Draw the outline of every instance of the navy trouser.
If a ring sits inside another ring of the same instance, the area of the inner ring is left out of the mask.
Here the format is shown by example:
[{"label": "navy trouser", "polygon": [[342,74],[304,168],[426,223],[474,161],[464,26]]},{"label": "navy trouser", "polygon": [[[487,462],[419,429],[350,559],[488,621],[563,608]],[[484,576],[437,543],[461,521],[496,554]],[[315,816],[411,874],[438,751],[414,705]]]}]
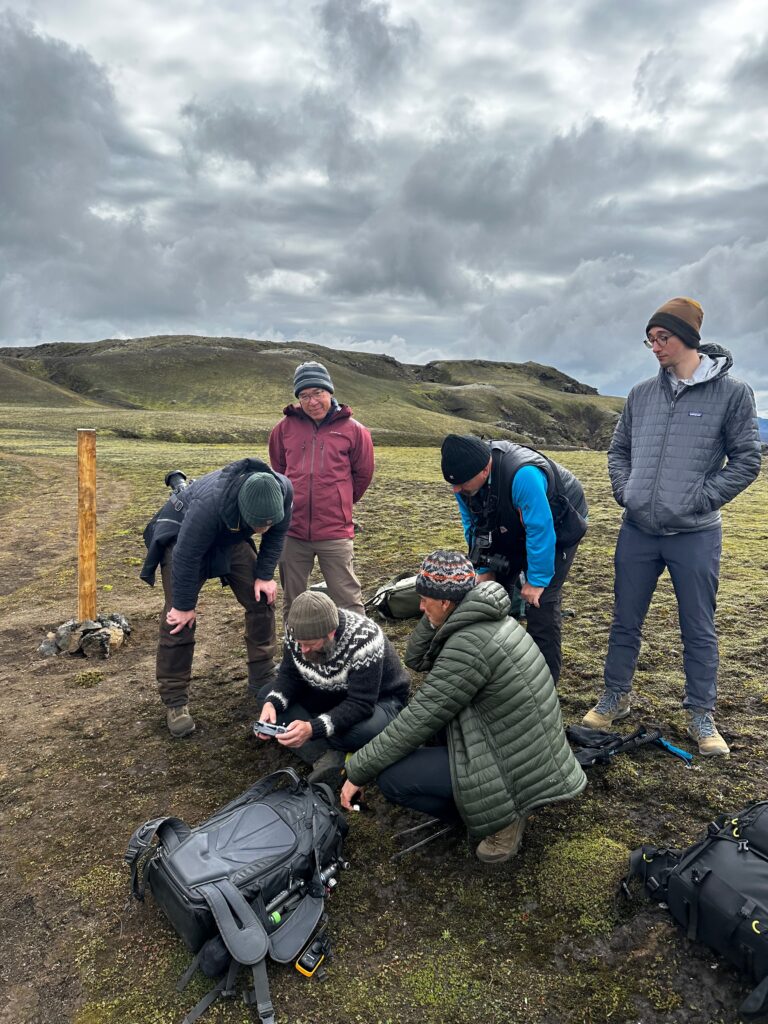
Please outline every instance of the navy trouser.
[{"label": "navy trouser", "polygon": [[[398,701],[387,699],[377,702],[370,717],[354,725],[343,733],[335,734],[328,739],[321,738],[307,741],[300,747],[291,749],[305,763],[312,764],[330,748],[346,752],[357,751],[385,728],[396,716],[404,705]],[[315,716],[298,703],[292,703],[284,713],[276,708],[278,725],[288,725],[295,720],[308,721]],[[263,702],[274,684],[269,683],[258,693],[258,699]]]},{"label": "navy trouser", "polygon": [[376,780],[378,787],[388,800],[396,804],[421,812],[448,822],[456,822],[460,817],[454,801],[449,762],[448,749],[445,745],[420,748],[382,771]]},{"label": "navy trouser", "polygon": [[683,706],[714,710],[717,690],[718,644],[714,620],[722,540],[720,525],[702,531],[665,536],[648,534],[626,523],[621,526],[615,553],[614,611],[604,672],[605,685],[608,690],[622,692],[630,691],[640,648],[642,626],[658,581],[665,567],[669,572],[675,592],[684,653],[685,691]]}]

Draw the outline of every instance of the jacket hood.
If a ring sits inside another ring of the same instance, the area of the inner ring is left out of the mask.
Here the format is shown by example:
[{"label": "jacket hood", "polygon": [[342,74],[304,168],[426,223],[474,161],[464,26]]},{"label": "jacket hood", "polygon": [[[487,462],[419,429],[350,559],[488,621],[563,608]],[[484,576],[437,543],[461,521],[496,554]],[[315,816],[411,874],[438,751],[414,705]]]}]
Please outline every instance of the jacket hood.
[{"label": "jacket hood", "polygon": [[[339,405],[337,409],[331,410],[330,414],[320,425],[340,419],[345,418],[350,418],[352,415],[352,409],[347,405]],[[283,410],[284,416],[294,416],[304,418],[311,422],[314,422],[303,410],[299,404],[289,404]]]},{"label": "jacket hood", "polygon": [[[707,343],[699,346],[698,351],[701,355],[706,355],[715,360],[718,365],[718,371],[707,377],[706,381],[699,382],[702,383],[707,383],[711,381],[720,379],[730,371],[733,365],[733,358],[731,352],[723,346],[716,343]],[[666,369],[662,367],[659,371],[659,379],[668,384],[670,379],[669,374]],[[693,384],[694,388],[699,384]]]},{"label": "jacket hood", "polygon": [[502,585],[496,582],[478,583],[457,606],[443,625],[436,631],[435,640],[438,644],[442,644],[453,634],[468,626],[482,622],[500,621],[508,616],[511,606],[510,598]]},{"label": "jacket hood", "polygon": [[267,472],[274,475],[270,466],[264,461],[253,458],[244,458],[228,465],[222,469],[220,476],[216,483],[215,489],[216,503],[220,517],[229,530],[237,530],[242,528],[237,499],[241,487],[250,474]]}]

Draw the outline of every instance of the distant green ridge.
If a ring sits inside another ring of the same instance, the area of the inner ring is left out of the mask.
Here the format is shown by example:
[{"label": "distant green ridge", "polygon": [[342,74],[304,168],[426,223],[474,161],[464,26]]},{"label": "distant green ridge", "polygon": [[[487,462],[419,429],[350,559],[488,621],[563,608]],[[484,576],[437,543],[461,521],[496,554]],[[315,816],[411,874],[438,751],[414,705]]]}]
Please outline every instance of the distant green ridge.
[{"label": "distant green ridge", "polygon": [[[325,363],[334,381],[337,399],[350,405],[358,418],[370,427],[378,444],[433,444],[447,432],[474,432],[547,446],[606,447],[624,400],[596,395],[596,391],[553,368],[538,364],[482,361],[434,361],[424,365],[404,364],[386,355],[332,349],[309,343],[186,336],[161,336],[90,343],[63,343],[0,349],[0,404],[54,407],[86,405],[119,410],[115,431],[137,436],[189,436],[205,440],[220,435],[224,418],[235,423],[224,435],[262,437],[292,399],[292,372],[298,363],[313,358]],[[166,414],[159,419],[146,416],[152,412]],[[145,415],[131,419],[131,409]]]}]

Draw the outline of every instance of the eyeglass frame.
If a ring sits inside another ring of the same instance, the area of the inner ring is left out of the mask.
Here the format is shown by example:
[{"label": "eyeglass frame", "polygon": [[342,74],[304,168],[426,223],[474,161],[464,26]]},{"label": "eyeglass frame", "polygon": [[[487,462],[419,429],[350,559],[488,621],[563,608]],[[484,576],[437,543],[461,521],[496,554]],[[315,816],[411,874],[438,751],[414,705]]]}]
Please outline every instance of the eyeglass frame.
[{"label": "eyeglass frame", "polygon": [[662,348],[666,347],[670,339],[677,336],[672,332],[664,334],[663,341],[658,334],[654,337],[647,336],[643,339],[643,343],[648,349],[652,349],[654,343],[659,345]]},{"label": "eyeglass frame", "polygon": [[302,404],[308,403],[314,400],[319,400],[326,393],[326,389],[317,388],[302,396],[302,393],[297,395],[298,401]]}]

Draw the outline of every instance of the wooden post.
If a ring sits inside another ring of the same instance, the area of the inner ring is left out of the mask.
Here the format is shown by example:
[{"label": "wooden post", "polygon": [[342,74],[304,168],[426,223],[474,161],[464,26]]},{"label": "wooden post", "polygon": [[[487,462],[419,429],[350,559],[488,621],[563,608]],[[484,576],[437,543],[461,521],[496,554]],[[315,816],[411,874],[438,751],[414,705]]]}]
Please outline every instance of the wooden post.
[{"label": "wooden post", "polygon": [[77,617],[79,621],[95,618],[97,610],[96,601],[96,430],[89,429],[77,429],[78,477],[78,606]]}]

